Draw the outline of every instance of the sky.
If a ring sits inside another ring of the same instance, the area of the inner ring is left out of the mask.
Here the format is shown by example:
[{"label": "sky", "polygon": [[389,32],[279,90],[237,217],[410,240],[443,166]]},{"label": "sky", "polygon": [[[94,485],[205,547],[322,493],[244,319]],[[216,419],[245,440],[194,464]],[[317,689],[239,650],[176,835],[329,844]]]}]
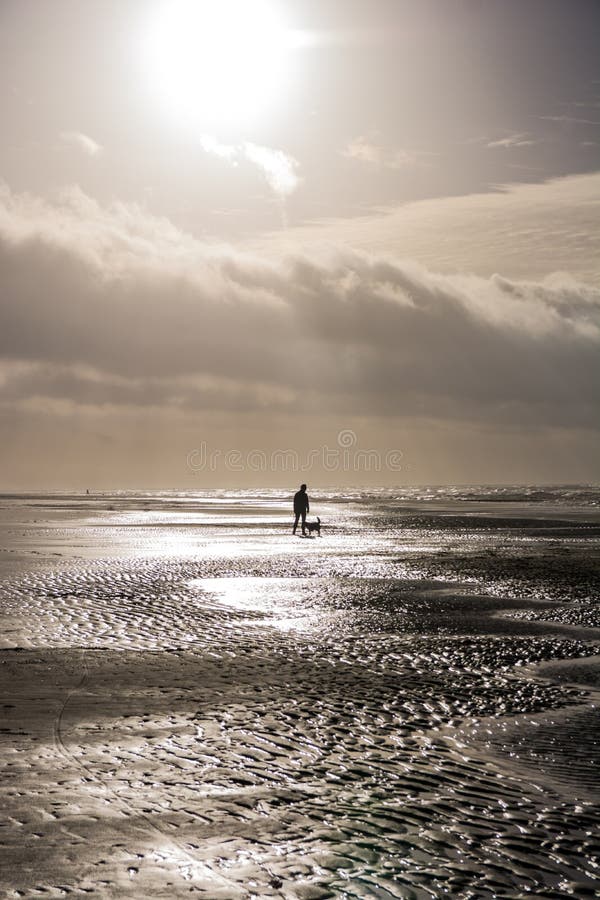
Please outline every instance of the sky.
[{"label": "sky", "polygon": [[295,485],[598,482],[600,478],[600,56],[600,5],[594,0],[196,0],[4,0],[0,6],[0,87],[3,135],[0,150],[0,490],[194,488]]}]

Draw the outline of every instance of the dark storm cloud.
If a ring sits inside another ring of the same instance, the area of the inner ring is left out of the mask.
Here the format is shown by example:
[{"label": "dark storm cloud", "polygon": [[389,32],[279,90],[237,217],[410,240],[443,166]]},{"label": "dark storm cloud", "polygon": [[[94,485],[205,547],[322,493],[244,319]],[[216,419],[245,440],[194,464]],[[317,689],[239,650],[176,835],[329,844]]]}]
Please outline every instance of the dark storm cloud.
[{"label": "dark storm cloud", "polygon": [[538,283],[463,275],[439,275],[413,264],[341,250],[319,258],[291,257],[279,264],[207,246],[178,231],[167,221],[149,217],[134,207],[117,205],[107,211],[76,190],[54,205],[4,192],[0,212],[0,354],[4,360],[3,402],[15,404],[39,397],[87,405],[176,406],[189,409],[242,410],[262,408],[429,416],[490,422],[595,425],[600,389],[600,291],[564,275]]}]

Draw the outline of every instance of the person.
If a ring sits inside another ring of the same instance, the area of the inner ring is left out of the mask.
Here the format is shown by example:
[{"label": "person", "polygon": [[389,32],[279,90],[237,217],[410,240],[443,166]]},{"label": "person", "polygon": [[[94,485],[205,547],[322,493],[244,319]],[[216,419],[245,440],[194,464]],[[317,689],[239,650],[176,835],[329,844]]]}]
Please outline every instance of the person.
[{"label": "person", "polygon": [[309,511],[309,499],[306,492],[307,488],[307,484],[302,484],[294,496],[294,512],[295,518],[293,530],[293,534],[296,534],[296,531],[300,517],[302,521],[302,534],[306,536],[306,516]]}]

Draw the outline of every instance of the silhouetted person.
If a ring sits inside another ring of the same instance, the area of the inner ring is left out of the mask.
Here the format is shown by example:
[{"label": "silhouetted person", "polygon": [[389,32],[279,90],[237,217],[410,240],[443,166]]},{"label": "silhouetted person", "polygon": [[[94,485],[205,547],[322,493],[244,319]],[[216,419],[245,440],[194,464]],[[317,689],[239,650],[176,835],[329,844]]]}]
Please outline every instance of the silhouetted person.
[{"label": "silhouetted person", "polygon": [[306,484],[302,484],[299,491],[294,496],[294,508],[295,520],[293,530],[293,534],[295,534],[297,529],[299,519],[302,518],[302,534],[306,535],[306,516],[309,511],[309,499],[306,492],[307,486]]}]

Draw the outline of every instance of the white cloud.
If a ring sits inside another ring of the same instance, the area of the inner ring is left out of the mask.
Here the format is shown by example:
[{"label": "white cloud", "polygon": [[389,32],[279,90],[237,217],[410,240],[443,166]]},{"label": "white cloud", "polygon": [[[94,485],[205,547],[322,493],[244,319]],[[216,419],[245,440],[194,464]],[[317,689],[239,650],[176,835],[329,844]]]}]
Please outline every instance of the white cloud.
[{"label": "white cloud", "polygon": [[52,204],[30,196],[13,195],[6,189],[0,198],[0,259],[4,287],[0,302],[0,358],[17,367],[6,375],[1,396],[12,405],[40,396],[93,405],[111,404],[237,411],[264,410],[325,414],[413,416],[501,425],[596,427],[600,385],[600,290],[563,273],[537,281],[434,273],[417,264],[346,249],[295,254],[276,262],[204,244],[134,207],[118,203],[106,209],[74,189]]},{"label": "white cloud", "polygon": [[202,148],[207,152],[213,154],[234,164],[238,163],[240,159],[245,159],[260,169],[272,190],[281,197],[291,194],[297,187],[299,183],[299,178],[297,174],[298,165],[297,160],[280,150],[246,141],[235,145],[225,144],[219,141],[214,135],[202,134],[200,140]]},{"label": "white cloud", "polygon": [[377,167],[393,169],[400,169],[417,164],[425,154],[410,153],[404,150],[390,149],[375,141],[363,136],[359,136],[351,140],[343,151],[343,155],[348,158]]},{"label": "white cloud", "polygon": [[600,120],[593,120],[565,115],[558,115],[556,116],[540,116],[539,118],[545,121],[549,121],[562,124],[580,124],[594,126],[600,126]]},{"label": "white cloud", "polygon": [[486,143],[488,148],[506,148],[504,149],[527,147],[535,145],[537,142],[531,138],[531,136],[526,133],[516,133],[503,138]]},{"label": "white cloud", "polygon": [[213,154],[229,161],[236,160],[239,154],[239,148],[235,145],[229,145],[221,142],[213,135],[203,133],[200,137],[200,143],[202,148],[205,152]]},{"label": "white cloud", "polygon": [[600,284],[600,176],[600,172],[556,179],[538,184],[527,183],[503,185],[485,193],[418,201],[395,207],[376,209],[366,215],[343,219],[323,220],[290,229],[284,236],[278,233],[247,244],[257,252],[279,255],[300,248],[309,255],[325,245],[349,245],[372,254],[390,254],[400,259],[411,258],[435,270],[473,272],[488,277],[499,271],[514,279],[541,280],[556,270],[567,270],[581,280]]},{"label": "white cloud", "polygon": [[269,184],[276,194],[283,195],[288,195],[296,189],[299,183],[299,179],[296,173],[298,163],[291,157],[281,151],[246,141],[243,145],[243,151],[249,160],[262,169]]},{"label": "white cloud", "polygon": [[93,139],[84,133],[76,131],[65,131],[60,134],[61,140],[66,143],[77,148],[87,155],[93,157],[97,156],[102,152],[103,148]]}]

